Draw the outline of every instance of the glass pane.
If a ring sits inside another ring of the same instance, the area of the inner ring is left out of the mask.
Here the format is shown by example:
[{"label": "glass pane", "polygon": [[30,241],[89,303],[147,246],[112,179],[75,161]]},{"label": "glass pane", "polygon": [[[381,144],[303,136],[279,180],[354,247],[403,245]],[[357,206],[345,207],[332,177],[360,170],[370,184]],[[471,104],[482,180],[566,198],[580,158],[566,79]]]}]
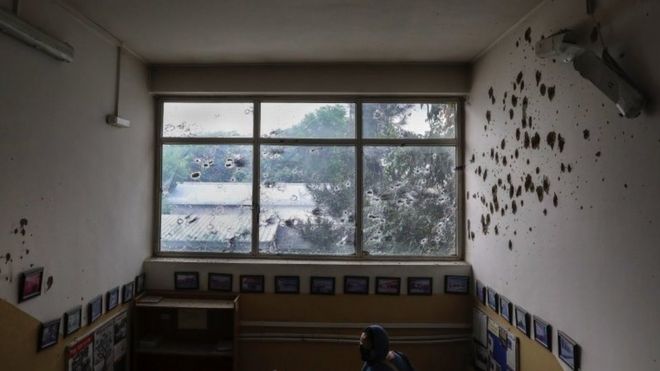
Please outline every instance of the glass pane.
[{"label": "glass pane", "polygon": [[161,251],[209,252],[223,252],[242,253],[251,251],[252,218],[251,214],[252,194],[252,147],[244,145],[164,145],[162,159],[161,238]]},{"label": "glass pane", "polygon": [[261,136],[268,138],[355,138],[355,104],[335,103],[261,103]]},{"label": "glass pane", "polygon": [[194,102],[165,102],[163,109],[163,137],[253,137],[253,103],[240,103]]},{"label": "glass pane", "polygon": [[355,214],[355,147],[262,146],[261,151],[260,218],[260,252],[270,254],[300,254],[345,255],[354,253]]},{"label": "glass pane", "polygon": [[454,103],[364,103],[363,108],[363,138],[415,138],[420,139],[427,138],[454,138],[457,116],[458,105]]},{"label": "glass pane", "polygon": [[455,170],[455,150],[451,147],[364,147],[364,189],[363,232],[364,250],[373,255],[456,256],[456,193]]}]

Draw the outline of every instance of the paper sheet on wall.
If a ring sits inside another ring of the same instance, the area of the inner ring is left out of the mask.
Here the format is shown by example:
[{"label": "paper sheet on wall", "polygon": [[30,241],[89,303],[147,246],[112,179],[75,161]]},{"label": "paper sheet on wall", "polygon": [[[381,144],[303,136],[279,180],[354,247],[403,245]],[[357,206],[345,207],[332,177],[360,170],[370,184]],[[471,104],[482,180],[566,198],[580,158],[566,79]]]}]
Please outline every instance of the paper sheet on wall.
[{"label": "paper sheet on wall", "polygon": [[94,371],[113,371],[114,360],[113,356],[114,346],[114,323],[112,321],[97,329],[94,334]]},{"label": "paper sheet on wall", "polygon": [[474,340],[483,346],[487,346],[487,330],[488,318],[485,313],[478,309],[474,309],[473,314],[473,336]]},{"label": "paper sheet on wall", "polygon": [[93,353],[93,336],[89,335],[71,346],[67,348],[67,371],[92,371]]}]

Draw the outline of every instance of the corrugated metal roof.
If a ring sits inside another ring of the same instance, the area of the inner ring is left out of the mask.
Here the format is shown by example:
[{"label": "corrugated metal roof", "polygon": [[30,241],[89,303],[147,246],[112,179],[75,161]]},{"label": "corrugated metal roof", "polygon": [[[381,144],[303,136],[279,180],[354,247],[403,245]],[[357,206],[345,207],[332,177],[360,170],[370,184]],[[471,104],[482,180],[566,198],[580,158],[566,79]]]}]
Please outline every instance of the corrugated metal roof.
[{"label": "corrugated metal roof", "polygon": [[[250,211],[241,213],[231,213],[219,215],[201,214],[182,215],[166,214],[161,216],[161,237],[163,241],[204,242],[227,242],[232,238],[236,238],[236,242],[242,242],[249,241],[251,237],[250,232],[252,223]],[[259,236],[260,242],[269,242],[274,241],[277,229],[277,224],[266,224],[259,227]]]},{"label": "corrugated metal roof", "polygon": [[[226,206],[251,205],[252,183],[222,182],[183,182],[177,184],[173,191],[167,196],[167,203],[174,205],[221,205]],[[308,191],[305,183],[275,183],[261,187],[260,201],[262,205],[275,206],[311,207],[315,205],[313,198]]]}]

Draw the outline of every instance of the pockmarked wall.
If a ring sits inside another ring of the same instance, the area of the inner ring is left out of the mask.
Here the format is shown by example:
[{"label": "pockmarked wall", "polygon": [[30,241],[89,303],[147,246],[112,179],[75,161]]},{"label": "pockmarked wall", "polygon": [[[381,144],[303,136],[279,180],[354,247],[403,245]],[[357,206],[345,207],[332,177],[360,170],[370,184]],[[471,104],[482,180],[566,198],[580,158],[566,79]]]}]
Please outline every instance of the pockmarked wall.
[{"label": "pockmarked wall", "polygon": [[[585,1],[555,0],[546,2],[476,62],[471,92],[466,107],[466,228],[467,235],[466,259],[472,265],[475,277],[512,301],[553,325],[553,343],[557,341],[556,330],[562,330],[582,346],[583,370],[652,370],[660,368],[660,321],[656,318],[660,310],[660,276],[658,272],[660,231],[660,115],[657,103],[660,96],[660,50],[657,46],[657,36],[660,32],[660,5],[657,1],[609,0],[598,1],[594,19],[586,15]],[[648,96],[651,104],[638,119],[622,119],[613,103],[569,65],[557,60],[536,58],[534,49],[535,42],[563,29],[574,29],[580,36],[580,44],[600,53],[605,45],[613,57]]]},{"label": "pockmarked wall", "polygon": [[[150,254],[153,166],[153,108],[147,88],[147,69],[140,61],[128,55],[123,58],[120,103],[121,116],[131,120],[131,129],[118,129],[105,124],[105,116],[114,110],[116,48],[97,32],[93,31],[52,1],[21,1],[19,17],[75,47],[74,63],[62,63],[0,32],[0,168],[3,175],[0,188],[0,299],[6,302],[0,309],[12,307],[33,320],[15,322],[16,328],[0,333],[3,343],[27,340],[23,344],[0,348],[0,363],[18,354],[36,354],[36,339],[37,323],[63,317],[63,313],[79,305],[86,306],[90,299],[114,287],[132,281],[141,270],[143,260]],[[19,273],[37,267],[44,267],[43,293],[38,297],[17,305]],[[0,7],[11,10],[11,1],[1,0]],[[26,346],[29,352],[4,352]],[[11,333],[27,334],[18,339],[9,337]],[[62,367],[60,363],[52,365],[58,370]]]}]

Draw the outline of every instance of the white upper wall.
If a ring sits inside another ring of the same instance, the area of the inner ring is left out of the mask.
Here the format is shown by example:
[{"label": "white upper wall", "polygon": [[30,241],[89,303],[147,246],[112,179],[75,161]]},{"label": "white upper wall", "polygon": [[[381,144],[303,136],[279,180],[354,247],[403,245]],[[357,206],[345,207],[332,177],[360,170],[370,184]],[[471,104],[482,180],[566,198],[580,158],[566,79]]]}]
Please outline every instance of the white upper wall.
[{"label": "white upper wall", "polygon": [[[42,321],[59,317],[66,311],[114,287],[133,280],[141,270],[143,260],[150,255],[152,223],[154,144],[153,104],[147,89],[147,68],[140,62],[126,55],[123,61],[120,111],[123,117],[131,120],[131,129],[118,129],[105,124],[105,115],[113,112],[114,102],[116,48],[91,30],[52,2],[22,0],[21,17],[75,47],[75,61],[71,64],[59,62],[0,32],[0,113],[0,166],[3,176],[0,186],[0,224],[4,232],[0,235],[0,298],[13,303],[17,302],[19,273],[34,267],[45,267],[43,295],[17,306]],[[22,236],[19,223],[22,217],[29,221]],[[11,9],[11,0],[2,0],[0,6],[4,9]],[[48,276],[54,278],[50,289],[45,288]]]},{"label": "white upper wall", "polygon": [[[548,36],[564,28],[578,28],[588,46],[597,49],[601,42],[589,41],[594,24],[586,15],[585,1],[555,0],[547,2],[475,64],[472,88],[466,108],[466,176],[468,233],[474,233],[474,238],[467,241],[466,255],[476,277],[531,313],[538,315],[573,338],[583,347],[583,370],[660,370],[660,322],[657,318],[660,308],[659,286],[660,238],[660,114],[654,104],[637,120],[621,119],[612,103],[568,64],[536,58],[532,47],[543,35]],[[660,1],[602,0],[595,17],[602,23],[604,39],[616,59],[654,102],[660,95],[660,50],[658,46]],[[522,127],[523,101],[526,97],[531,128]],[[535,188],[533,192],[525,192],[525,180],[529,174]],[[540,140],[539,149],[531,149],[536,132]],[[496,186],[499,211],[494,202],[492,186]],[[531,137],[529,150],[524,147],[525,133]],[[555,132],[554,149],[548,143],[548,136]],[[514,198],[509,193],[508,175],[514,187]],[[548,192],[543,191],[543,177],[548,178]],[[485,234],[481,221],[491,221]],[[535,191],[541,185],[543,202]],[[563,151],[559,149],[559,134],[564,142]],[[546,94],[542,96],[540,83],[546,85]],[[523,194],[518,198],[515,193],[521,185]],[[516,201],[517,213],[512,212],[512,200]],[[516,130],[521,130],[521,140],[516,140]],[[552,100],[548,95],[551,87],[555,93]],[[492,87],[494,103],[488,97]],[[517,106],[511,101],[514,94],[517,98]],[[524,38],[528,29],[530,42]]]}]

